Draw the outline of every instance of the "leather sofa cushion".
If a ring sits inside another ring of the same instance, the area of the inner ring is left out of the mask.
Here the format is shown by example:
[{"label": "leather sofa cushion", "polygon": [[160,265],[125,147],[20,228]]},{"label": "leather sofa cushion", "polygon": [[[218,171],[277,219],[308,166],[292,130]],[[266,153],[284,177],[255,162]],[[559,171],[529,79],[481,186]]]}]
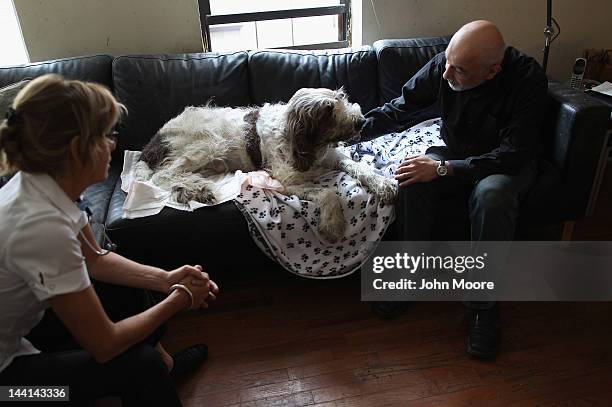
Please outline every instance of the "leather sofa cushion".
[{"label": "leather sofa cushion", "polygon": [[104,234],[103,230],[104,225],[100,223],[90,222],[91,227],[94,234],[94,236],[99,245],[103,246],[104,242]]},{"label": "leather sofa cushion", "polygon": [[18,82],[26,78],[33,78],[50,73],[54,73],[62,75],[68,79],[96,82],[112,89],[112,77],[111,70],[112,56],[106,55],[96,55],[80,57],[68,58],[8,67],[0,67],[0,88],[10,84]]},{"label": "leather sofa cushion", "polygon": [[90,221],[93,223],[98,223],[105,224],[107,212],[113,192],[122,170],[120,163],[113,163],[110,168],[107,179],[105,181],[92,185],[85,190],[83,194],[83,199],[92,212],[92,215]]},{"label": "leather sofa cushion", "polygon": [[[0,113],[4,114],[12,105],[13,101],[19,92],[28,84],[29,80],[23,80],[13,84],[8,85],[5,87],[0,88]],[[3,115],[0,120],[4,119]]]},{"label": "leather sofa cushion", "polygon": [[378,106],[376,79],[376,70],[377,65],[376,56],[370,47],[360,47],[362,48],[319,51],[275,50],[253,51],[249,53],[249,71],[252,101],[258,105],[268,102],[272,103],[288,101],[297,90],[304,87],[337,89],[343,86],[351,102],[360,104],[363,113]]},{"label": "leather sofa cushion", "polygon": [[133,219],[122,219],[122,208],[126,194],[119,188],[122,182],[118,179],[110,204],[106,225],[109,236],[118,246],[119,253],[128,255],[130,259],[144,262],[169,269],[185,264],[201,264],[216,282],[226,284],[233,281],[254,281],[260,277],[260,272],[269,269],[280,269],[280,266],[268,259],[254,243],[243,215],[233,202],[229,202],[188,212],[166,207],[158,215]]},{"label": "leather sofa cushion", "polygon": [[128,113],[120,125],[119,151],[128,150],[140,150],[165,123],[183,111],[186,106],[197,106],[211,102],[218,106],[245,106],[250,104],[248,90],[247,55],[245,51],[228,54],[204,53],[200,54],[158,55],[132,55],[117,57],[113,62],[113,78],[116,98],[127,107]]},{"label": "leather sofa cushion", "polygon": [[383,104],[399,96],[403,85],[423,66],[435,55],[445,50],[450,40],[450,36],[445,37],[437,37],[397,40],[381,40],[374,42],[373,47],[376,53],[378,60],[378,85],[380,93],[380,98],[379,103]]}]

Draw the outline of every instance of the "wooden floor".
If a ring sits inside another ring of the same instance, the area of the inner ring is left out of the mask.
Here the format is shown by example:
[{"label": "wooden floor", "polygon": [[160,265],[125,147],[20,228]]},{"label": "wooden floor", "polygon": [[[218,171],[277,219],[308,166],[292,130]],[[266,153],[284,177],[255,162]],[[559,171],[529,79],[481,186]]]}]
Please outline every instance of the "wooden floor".
[{"label": "wooden floor", "polygon": [[[414,303],[405,315],[394,321],[382,321],[373,316],[367,303],[359,302],[359,280],[356,276],[336,281],[308,281],[296,278],[283,278],[267,287],[237,289],[222,293],[218,303],[210,311],[182,314],[172,320],[164,343],[171,351],[198,342],[208,343],[210,351],[209,360],[192,376],[179,383],[179,392],[186,406],[464,406],[612,406],[612,303],[505,303],[501,305],[504,330],[502,353],[494,362],[483,362],[471,358],[465,353],[468,310],[456,303]],[[577,222],[574,238],[578,240],[612,240],[612,172],[609,168],[594,219]]]}]

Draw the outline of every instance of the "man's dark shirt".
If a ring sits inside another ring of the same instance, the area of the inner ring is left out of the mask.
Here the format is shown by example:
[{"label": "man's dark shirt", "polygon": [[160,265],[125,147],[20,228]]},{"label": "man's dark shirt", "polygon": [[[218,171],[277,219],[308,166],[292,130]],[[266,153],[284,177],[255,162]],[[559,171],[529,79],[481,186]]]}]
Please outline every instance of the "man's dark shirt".
[{"label": "man's dark shirt", "polygon": [[389,133],[402,131],[418,122],[419,113],[431,111],[432,105],[438,108],[442,118],[441,135],[447,148],[431,147],[428,152],[434,151],[448,160],[456,176],[474,180],[478,180],[492,174],[515,174],[528,162],[535,158],[538,151],[547,94],[547,79],[543,70],[535,60],[512,47],[508,47],[501,65],[502,69],[494,78],[470,90],[458,92],[452,90],[442,76],[446,61],[444,52],[435,56],[403,86],[401,96],[366,114],[366,123],[362,131],[363,139],[367,140]]}]

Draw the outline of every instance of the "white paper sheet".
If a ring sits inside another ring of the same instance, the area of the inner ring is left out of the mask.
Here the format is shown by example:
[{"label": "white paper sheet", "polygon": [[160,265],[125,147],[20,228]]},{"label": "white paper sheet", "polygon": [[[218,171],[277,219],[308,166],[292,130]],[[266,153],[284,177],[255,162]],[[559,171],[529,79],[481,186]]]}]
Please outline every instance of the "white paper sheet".
[{"label": "white paper sheet", "polygon": [[215,183],[216,188],[213,192],[217,198],[217,202],[213,204],[207,204],[191,200],[188,204],[181,204],[171,199],[171,193],[160,188],[150,182],[145,182],[134,180],[134,170],[140,156],[140,151],[125,151],[123,170],[121,176],[122,184],[121,188],[127,195],[123,208],[123,218],[129,219],[154,215],[160,212],[166,206],[185,211],[191,211],[206,206],[216,205],[233,199],[240,193],[242,184],[247,180],[247,175],[238,170],[232,174],[222,174],[208,178]]},{"label": "white paper sheet", "polygon": [[593,91],[612,97],[612,83],[606,81],[601,84],[590,89],[592,91]]}]

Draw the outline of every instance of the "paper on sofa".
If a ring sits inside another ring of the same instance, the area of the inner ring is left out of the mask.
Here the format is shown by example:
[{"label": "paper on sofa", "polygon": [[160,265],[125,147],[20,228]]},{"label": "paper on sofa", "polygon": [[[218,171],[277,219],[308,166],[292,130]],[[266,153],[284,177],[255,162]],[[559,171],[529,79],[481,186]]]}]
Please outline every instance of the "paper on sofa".
[{"label": "paper on sofa", "polygon": [[215,205],[232,200],[240,193],[241,186],[247,179],[247,175],[238,170],[234,173],[222,174],[209,178],[213,180],[216,188],[214,192],[218,202],[211,204],[206,204],[192,200],[187,204],[178,203],[171,199],[171,193],[156,186],[152,183],[135,180],[134,175],[135,168],[140,156],[140,151],[125,151],[123,169],[121,175],[121,188],[127,195],[123,208],[123,218],[130,219],[154,215],[160,212],[165,206],[186,211],[192,211],[202,207]]}]

